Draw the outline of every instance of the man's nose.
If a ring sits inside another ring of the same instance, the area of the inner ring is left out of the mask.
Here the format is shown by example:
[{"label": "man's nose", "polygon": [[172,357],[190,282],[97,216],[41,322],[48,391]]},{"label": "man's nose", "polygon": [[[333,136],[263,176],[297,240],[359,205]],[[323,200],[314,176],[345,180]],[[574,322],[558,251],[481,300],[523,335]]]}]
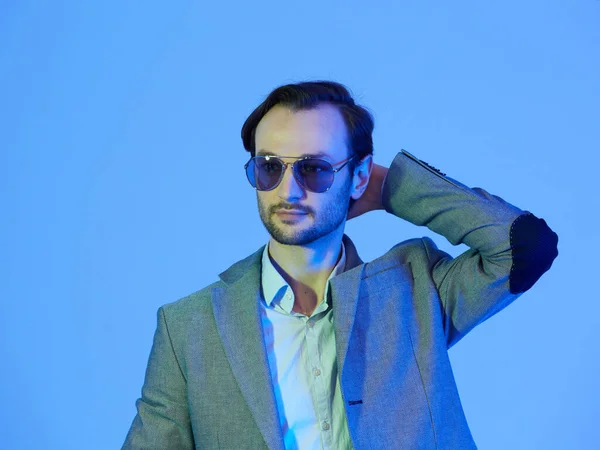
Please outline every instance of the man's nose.
[{"label": "man's nose", "polygon": [[283,177],[278,187],[278,195],[282,198],[287,199],[293,197],[301,197],[304,192],[303,188],[296,179],[292,169],[292,165],[287,165],[284,169]]}]

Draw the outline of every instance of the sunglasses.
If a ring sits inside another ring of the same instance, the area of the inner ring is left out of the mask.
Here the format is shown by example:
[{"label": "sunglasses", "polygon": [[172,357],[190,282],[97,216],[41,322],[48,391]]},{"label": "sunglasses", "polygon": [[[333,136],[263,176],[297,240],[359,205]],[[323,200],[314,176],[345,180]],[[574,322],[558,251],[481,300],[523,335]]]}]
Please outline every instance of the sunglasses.
[{"label": "sunglasses", "polygon": [[292,167],[293,174],[298,183],[306,189],[316,193],[322,193],[328,191],[334,180],[334,175],[353,159],[356,155],[352,156],[343,165],[336,169],[328,162],[322,159],[311,157],[305,157],[291,163],[284,163],[279,157],[267,155],[252,157],[245,165],[246,174],[251,186],[260,191],[268,191],[273,189],[278,186],[282,179],[288,164]]}]

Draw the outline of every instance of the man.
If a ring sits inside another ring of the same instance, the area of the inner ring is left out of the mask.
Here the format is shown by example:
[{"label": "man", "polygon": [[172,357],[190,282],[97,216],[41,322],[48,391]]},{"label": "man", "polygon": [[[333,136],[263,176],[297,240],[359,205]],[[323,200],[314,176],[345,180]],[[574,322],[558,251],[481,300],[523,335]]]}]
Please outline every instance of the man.
[{"label": "man", "polygon": [[[157,327],[137,411],[123,448],[130,449],[267,449],[390,449],[476,449],[462,410],[447,351],[471,329],[511,303],[534,284],[557,256],[557,236],[544,221],[478,188],[468,188],[402,149],[388,169],[372,162],[372,117],[354,102],[342,85],[331,82],[310,82],[279,87],[249,117],[242,130],[243,143],[252,156],[246,167],[247,178],[256,190],[260,217],[270,236],[268,244],[219,275],[221,280],[187,297],[159,308]],[[364,264],[344,229],[347,220],[373,210],[382,210],[443,235],[453,244],[465,243],[471,248],[455,259],[437,248],[431,238],[411,239],[396,245],[376,260]]]}]

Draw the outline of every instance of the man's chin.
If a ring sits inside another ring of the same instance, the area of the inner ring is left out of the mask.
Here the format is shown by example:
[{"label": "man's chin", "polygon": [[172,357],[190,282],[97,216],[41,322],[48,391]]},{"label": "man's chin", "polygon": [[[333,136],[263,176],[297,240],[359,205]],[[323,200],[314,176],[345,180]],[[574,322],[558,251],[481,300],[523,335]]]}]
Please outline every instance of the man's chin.
[{"label": "man's chin", "polygon": [[278,243],[284,245],[289,245],[294,246],[305,245],[313,241],[308,241],[301,236],[288,236],[290,235],[283,236],[280,234],[275,235],[271,234],[271,237]]},{"label": "man's chin", "polygon": [[277,232],[275,233],[270,233],[271,237],[278,243],[283,245],[298,246],[307,245],[313,242],[319,238],[312,236],[305,233],[298,233],[288,234]]}]

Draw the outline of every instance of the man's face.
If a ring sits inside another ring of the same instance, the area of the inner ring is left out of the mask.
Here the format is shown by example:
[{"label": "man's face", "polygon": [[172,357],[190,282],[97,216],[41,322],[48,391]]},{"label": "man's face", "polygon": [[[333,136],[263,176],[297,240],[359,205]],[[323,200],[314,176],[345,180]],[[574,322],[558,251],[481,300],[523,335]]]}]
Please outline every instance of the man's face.
[{"label": "man's face", "polygon": [[[287,167],[279,185],[270,191],[256,191],[260,217],[265,227],[274,240],[282,244],[291,245],[307,245],[323,237],[344,226],[353,185],[348,165],[335,174],[333,183],[329,190],[323,193],[316,193],[309,191],[297,182],[292,172],[291,167]],[[289,163],[306,154],[315,155],[320,152],[325,155],[319,157],[328,161],[336,169],[348,160],[350,153],[345,143],[346,129],[340,112],[333,105],[325,104],[313,110],[293,112],[279,105],[272,108],[259,123],[256,130],[256,156],[269,154],[281,157],[282,161]],[[282,209],[295,209],[307,213],[299,216],[284,217],[276,213]]]}]

